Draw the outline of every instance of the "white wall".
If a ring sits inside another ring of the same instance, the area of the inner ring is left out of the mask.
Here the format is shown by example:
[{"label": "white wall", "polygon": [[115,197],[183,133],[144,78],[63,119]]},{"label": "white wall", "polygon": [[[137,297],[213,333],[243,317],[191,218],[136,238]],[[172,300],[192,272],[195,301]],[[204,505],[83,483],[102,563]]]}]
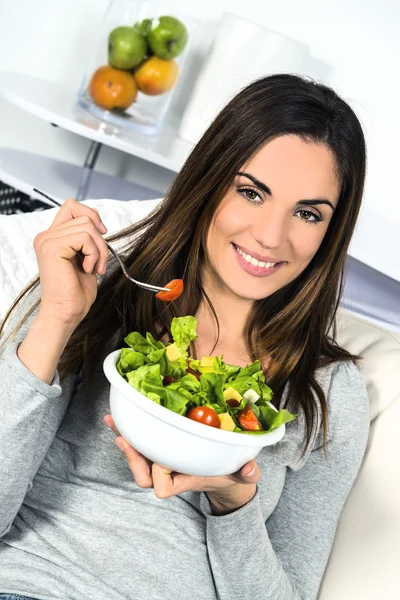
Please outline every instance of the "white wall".
[{"label": "white wall", "polygon": [[[198,2],[186,1],[185,9],[202,22],[194,50],[193,65],[201,64],[220,15],[224,10],[247,18],[307,43],[311,49],[311,59],[305,72],[330,84],[350,102],[364,124],[369,148],[369,167],[365,202],[371,210],[400,224],[400,206],[398,178],[400,126],[399,111],[400,3],[395,0],[282,0],[278,3],[272,0],[218,0],[204,0]],[[96,38],[96,33],[108,0],[0,0],[0,70],[18,71],[57,81],[77,89]],[[23,148],[78,163],[82,161],[89,143],[71,134],[55,129],[1,101],[0,146]],[[171,179],[171,173],[115,151],[105,149],[98,165],[105,171],[124,175],[144,183],[151,177],[152,184],[161,190]],[[171,11],[182,8],[182,0],[170,0],[169,5]],[[182,93],[174,105],[178,113],[184,97]],[[189,83],[194,73],[185,75]]]}]

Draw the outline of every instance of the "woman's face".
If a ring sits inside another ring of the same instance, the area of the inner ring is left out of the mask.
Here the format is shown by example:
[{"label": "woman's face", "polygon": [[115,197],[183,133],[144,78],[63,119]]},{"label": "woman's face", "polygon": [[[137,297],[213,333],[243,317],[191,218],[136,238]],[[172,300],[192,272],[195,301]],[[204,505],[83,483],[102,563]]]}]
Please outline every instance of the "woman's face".
[{"label": "woman's face", "polygon": [[334,155],[325,145],[304,141],[295,135],[285,135],[268,142],[250,161],[241,168],[232,185],[216,210],[207,235],[207,247],[208,263],[205,282],[208,288],[222,294],[228,294],[251,301],[267,297],[298,277],[315,255],[324,237],[338,201],[340,189],[335,170]]}]

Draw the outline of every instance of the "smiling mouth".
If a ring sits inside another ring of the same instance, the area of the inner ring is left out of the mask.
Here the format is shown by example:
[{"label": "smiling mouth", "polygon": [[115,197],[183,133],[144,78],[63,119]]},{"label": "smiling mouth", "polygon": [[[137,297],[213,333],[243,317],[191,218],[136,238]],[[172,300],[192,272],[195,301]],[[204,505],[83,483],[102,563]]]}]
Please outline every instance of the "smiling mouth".
[{"label": "smiling mouth", "polygon": [[287,264],[287,261],[272,262],[262,261],[247,253],[233,243],[231,243],[237,262],[242,270],[252,276],[262,278],[272,275]]},{"label": "smiling mouth", "polygon": [[238,245],[231,243],[236,251],[248,264],[261,269],[271,269],[277,265],[282,264],[282,261],[269,262],[265,261],[261,261],[256,258],[250,254],[244,252]]}]

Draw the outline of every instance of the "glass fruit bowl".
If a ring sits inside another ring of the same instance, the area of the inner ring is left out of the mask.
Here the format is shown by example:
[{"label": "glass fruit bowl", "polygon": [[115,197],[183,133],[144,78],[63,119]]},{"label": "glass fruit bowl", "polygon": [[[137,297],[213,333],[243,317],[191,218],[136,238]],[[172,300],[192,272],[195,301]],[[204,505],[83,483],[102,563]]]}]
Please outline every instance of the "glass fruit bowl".
[{"label": "glass fruit bowl", "polygon": [[77,96],[76,110],[84,109],[97,119],[113,126],[116,133],[119,128],[134,130],[144,133],[157,133],[161,126],[180,78],[197,25],[192,18],[157,2],[138,2],[134,0],[112,0],[106,12],[100,32],[98,46],[87,68]]}]

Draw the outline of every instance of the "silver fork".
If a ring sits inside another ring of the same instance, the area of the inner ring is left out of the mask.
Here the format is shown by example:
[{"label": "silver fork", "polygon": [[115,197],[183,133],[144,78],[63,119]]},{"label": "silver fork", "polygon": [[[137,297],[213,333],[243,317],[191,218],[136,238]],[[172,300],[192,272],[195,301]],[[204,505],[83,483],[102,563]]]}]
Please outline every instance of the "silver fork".
[{"label": "silver fork", "polygon": [[[124,263],[118,254],[106,240],[104,240],[107,246],[110,251],[118,261],[125,276],[132,282],[141,287],[150,291],[156,292],[165,291],[169,292],[170,289],[140,282],[131,277],[127,271]],[[56,206],[60,207],[63,205],[53,198],[36,188],[33,188],[33,191],[41,195],[46,198]]]}]

